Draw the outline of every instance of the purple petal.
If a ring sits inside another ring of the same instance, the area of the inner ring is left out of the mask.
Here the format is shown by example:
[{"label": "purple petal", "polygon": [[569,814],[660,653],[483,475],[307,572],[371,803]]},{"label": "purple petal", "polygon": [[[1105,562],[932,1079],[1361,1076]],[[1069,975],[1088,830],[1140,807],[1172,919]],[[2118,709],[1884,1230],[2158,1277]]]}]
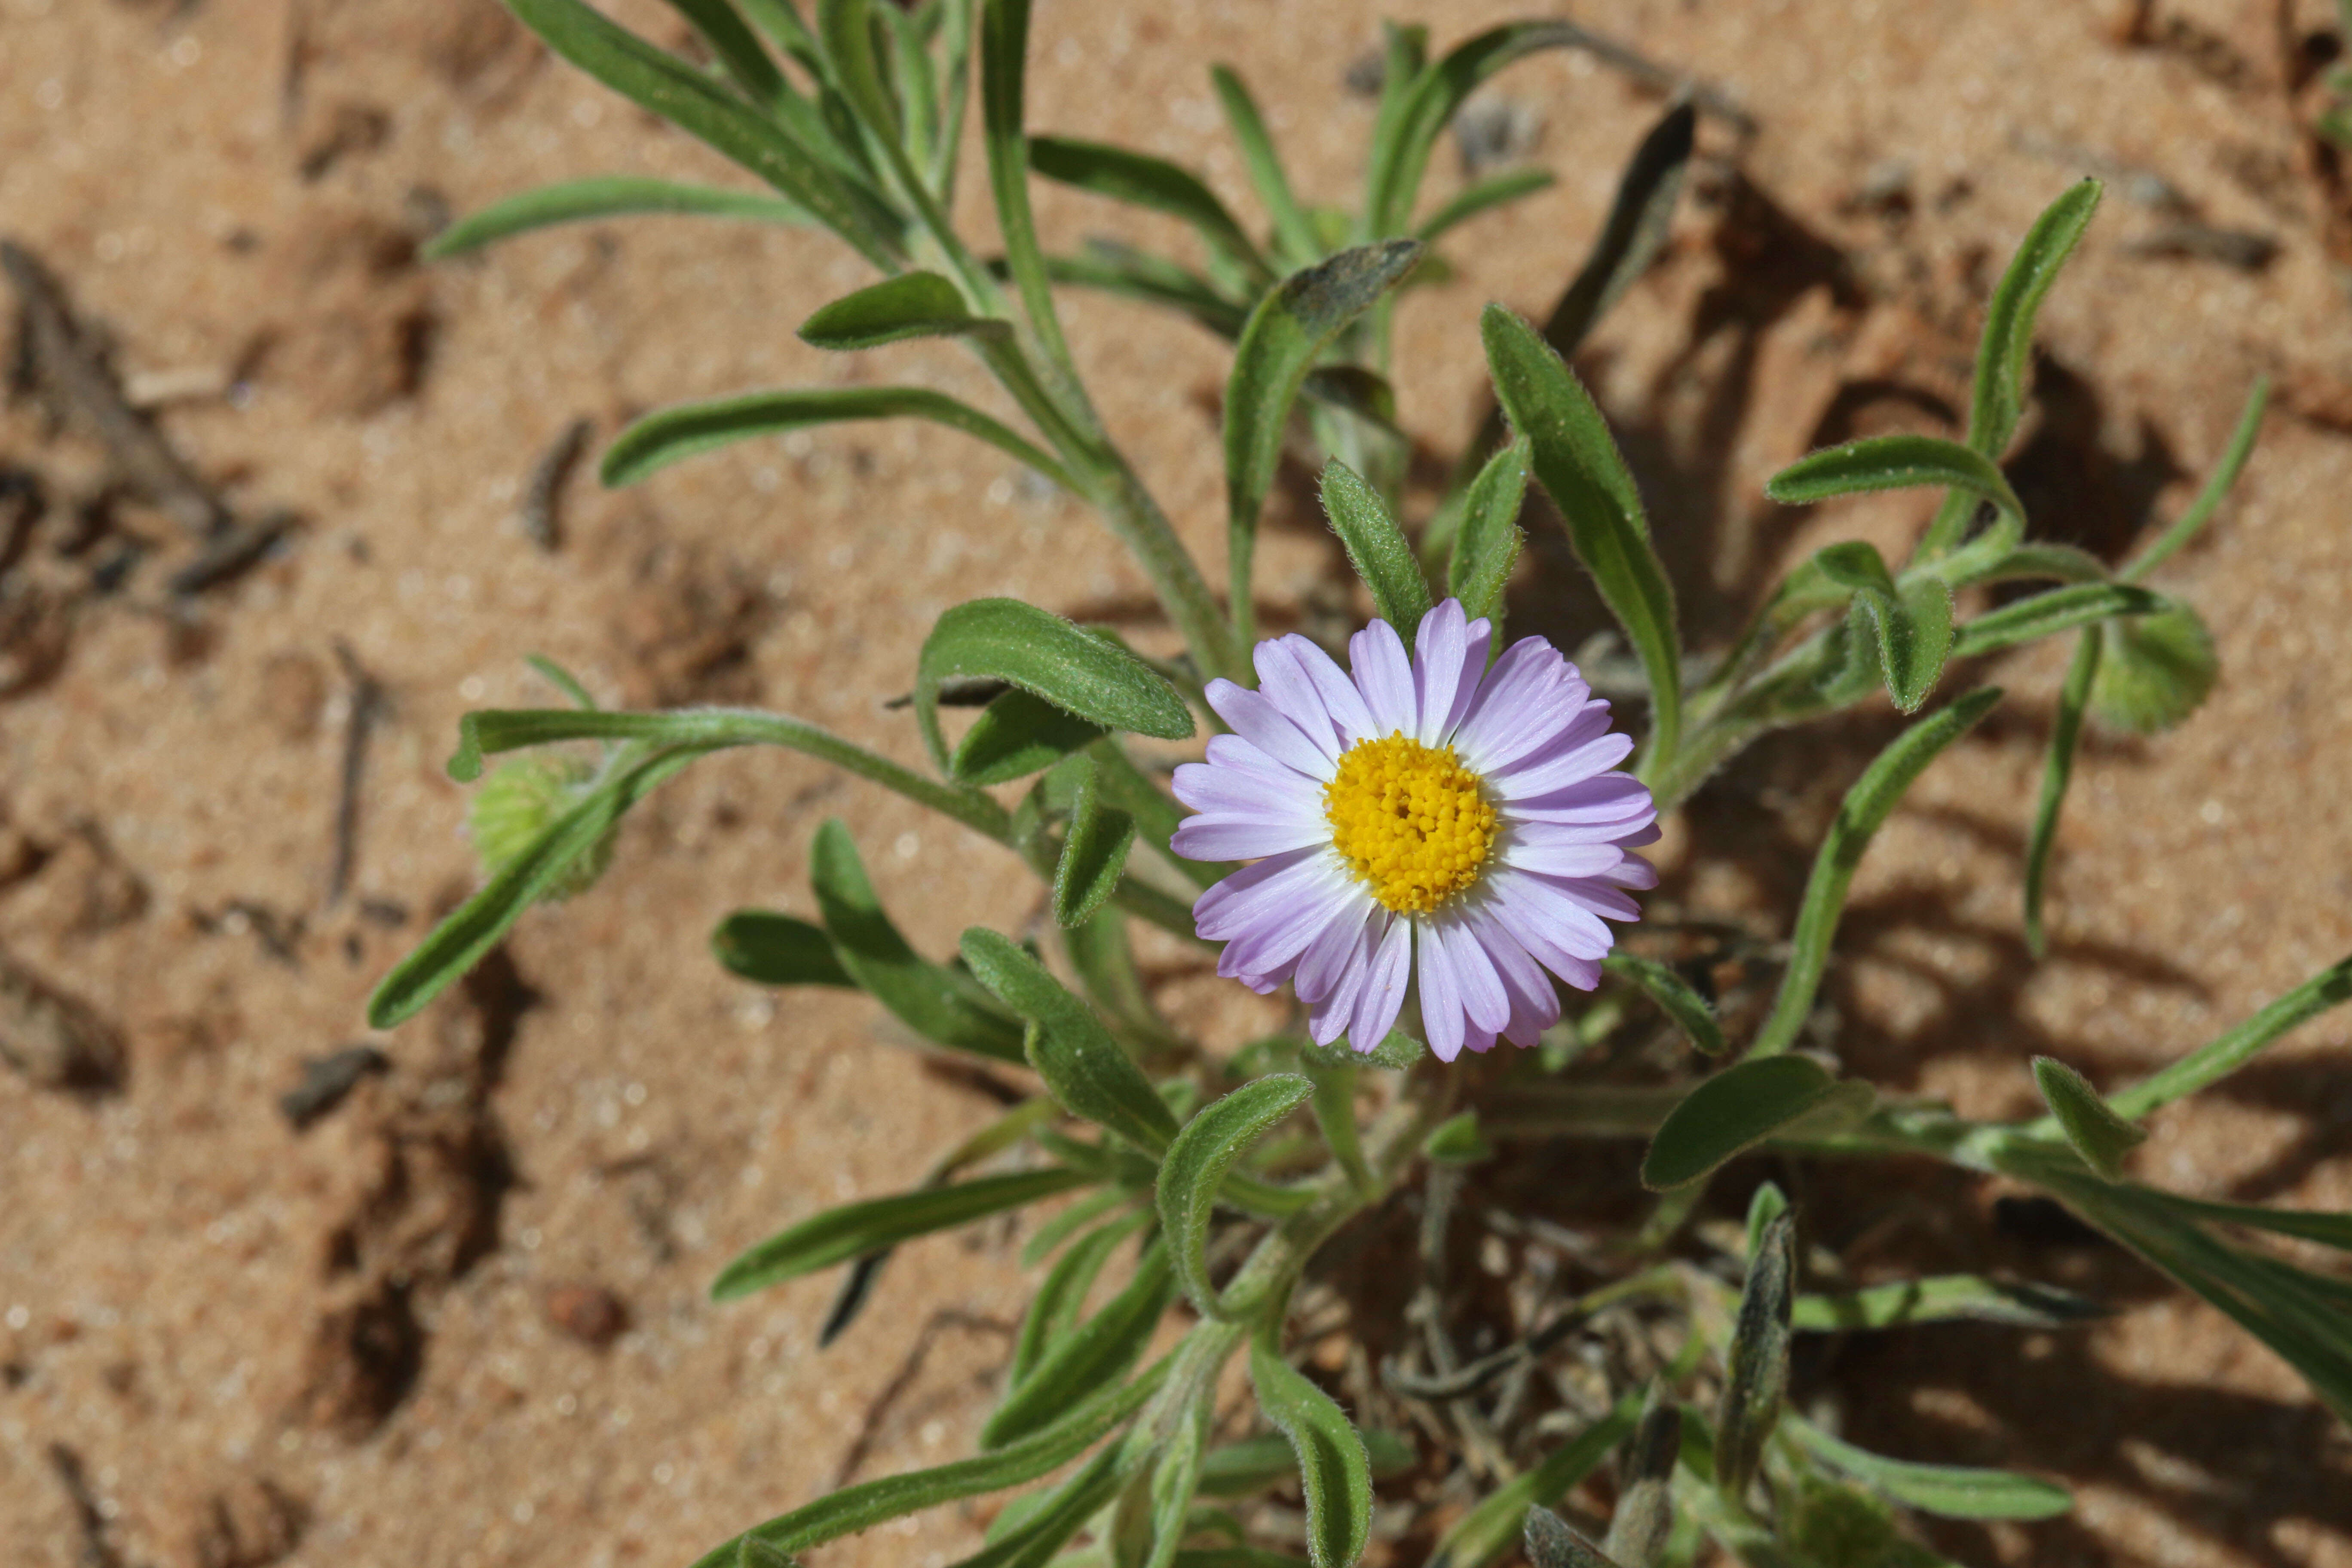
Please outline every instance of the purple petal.
[{"label": "purple petal", "polygon": [[1654,868],[1638,857],[1628,855],[1615,868],[1596,874],[1599,879],[1619,887],[1635,890],[1643,890],[1655,888],[1658,883],[1658,875]]},{"label": "purple petal", "polygon": [[1601,959],[1611,950],[1615,938],[1600,918],[1563,891],[1559,885],[1533,875],[1501,867],[1486,878],[1489,903],[1496,918],[1533,957],[1556,973],[1566,973],[1563,964]]},{"label": "purple petal", "polygon": [[1259,642],[1253,653],[1254,663],[1260,676],[1261,690],[1328,760],[1336,761],[1341,750],[1330,713],[1317,687],[1301,668],[1286,639]]},{"label": "purple petal", "polygon": [[1378,948],[1372,954],[1358,994],[1358,1003],[1349,1031],[1349,1045],[1358,1051],[1368,1053],[1377,1048],[1392,1030],[1405,998],[1410,967],[1412,922],[1383,912],[1388,923],[1383,931],[1378,915],[1367,931],[1381,932]]},{"label": "purple petal", "polygon": [[1614,767],[1631,752],[1634,744],[1632,736],[1620,732],[1605,732],[1594,739],[1558,751],[1548,748],[1522,772],[1515,772],[1494,781],[1498,795],[1507,801],[1521,796],[1540,797],[1596,776]]},{"label": "purple petal", "polygon": [[1473,1021],[1465,1027],[1465,1047],[1474,1053],[1484,1054],[1491,1050],[1496,1043],[1497,1037],[1496,1033],[1481,1028]]},{"label": "purple petal", "polygon": [[1629,923],[1640,921],[1640,908],[1619,887],[1601,878],[1558,878],[1546,876],[1539,879],[1542,884],[1559,892],[1595,916]]},{"label": "purple petal", "polygon": [[1623,860],[1623,852],[1613,843],[1527,841],[1518,832],[1505,838],[1498,851],[1496,863],[1532,872],[1568,877],[1601,876],[1614,869]]},{"label": "purple petal", "polygon": [[1464,1042],[1464,1011],[1460,984],[1450,955],[1444,944],[1434,939],[1432,926],[1423,922],[1419,929],[1418,976],[1420,1005],[1424,1036],[1433,1052],[1443,1061],[1451,1062],[1458,1056]]},{"label": "purple petal", "polygon": [[1171,839],[1171,849],[1181,858],[1207,861],[1249,859],[1322,846],[1329,837],[1329,828],[1321,821],[1269,817],[1245,818],[1219,815],[1200,815],[1184,819]]},{"label": "purple petal", "polygon": [[1424,937],[1433,932],[1441,940],[1457,982],[1462,1007],[1470,1023],[1488,1032],[1499,1030],[1508,1022],[1511,1008],[1504,986],[1475,932],[1457,918],[1426,923],[1423,928]]},{"label": "purple petal", "polygon": [[1416,635],[1413,673],[1418,727],[1407,731],[1424,745],[1435,745],[1446,731],[1459,690],[1466,647],[1466,621],[1459,601],[1449,597],[1429,612],[1422,621]]},{"label": "purple petal", "polygon": [[1208,683],[1204,693],[1211,706],[1233,729],[1269,756],[1300,773],[1327,782],[1335,771],[1331,761],[1264,694],[1249,690],[1226,680],[1215,679]]},{"label": "purple petal", "polygon": [[1560,1012],[1559,995],[1541,967],[1494,917],[1483,901],[1473,901],[1464,912],[1510,999],[1510,1018],[1500,1032],[1517,1045],[1528,1047],[1537,1044],[1542,1032],[1558,1021]]},{"label": "purple petal", "polygon": [[1360,691],[1324,650],[1308,639],[1294,632],[1281,639],[1312,683],[1337,726],[1343,745],[1386,733],[1378,729]]},{"label": "purple petal", "polygon": [[1279,910],[1234,937],[1221,956],[1220,973],[1287,976],[1303,952],[1327,928],[1341,921],[1358,889],[1335,868],[1328,868],[1324,881],[1304,891]]},{"label": "purple petal", "polygon": [[1215,763],[1184,763],[1176,768],[1171,789],[1180,802],[1196,811],[1269,819],[1324,821],[1320,787],[1302,775],[1269,765],[1268,771]]},{"label": "purple petal", "polygon": [[1338,996],[1350,966],[1369,963],[1370,948],[1365,933],[1378,905],[1360,886],[1350,885],[1345,900],[1301,955],[1293,979],[1299,999],[1312,1007]]},{"label": "purple petal", "polygon": [[1630,775],[1613,773],[1601,774],[1544,795],[1510,801],[1509,815],[1520,820],[1571,825],[1609,826],[1612,839],[1648,826],[1655,818],[1654,805],[1646,788]]},{"label": "purple petal", "polygon": [[1410,736],[1417,732],[1417,709],[1412,668],[1397,633],[1384,621],[1373,621],[1350,639],[1351,673],[1380,736],[1400,731]]},{"label": "purple petal", "polygon": [[1543,638],[1528,637],[1507,648],[1485,675],[1454,733],[1454,742],[1466,764],[1482,773],[1501,768],[1545,742],[1580,713],[1590,693],[1566,659]]},{"label": "purple petal", "polygon": [[1220,879],[1196,898],[1192,910],[1198,932],[1204,941],[1221,941],[1237,933],[1314,882],[1326,868],[1317,865],[1318,850],[1296,850],[1255,863]]}]

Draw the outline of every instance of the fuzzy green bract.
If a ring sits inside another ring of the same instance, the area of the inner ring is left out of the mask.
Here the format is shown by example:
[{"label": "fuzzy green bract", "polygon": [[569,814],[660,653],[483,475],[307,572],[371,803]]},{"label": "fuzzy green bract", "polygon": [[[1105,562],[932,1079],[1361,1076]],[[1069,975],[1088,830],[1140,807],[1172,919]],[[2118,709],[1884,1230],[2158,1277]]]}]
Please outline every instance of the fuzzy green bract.
[{"label": "fuzzy green bract", "polygon": [[[2352,1216],[2192,1199],[2128,1179],[2148,1113],[2227,1079],[2293,1030],[2352,997],[2352,958],[2103,1096],[2047,1058],[2013,1064],[2050,1114],[2015,1121],[1969,1121],[1834,1068],[1822,991],[1871,839],[1947,750],[1963,742],[2000,694],[1967,682],[2029,643],[2071,638],[2022,866],[2028,942],[2047,940],[2065,804],[2084,724],[2159,731],[2189,720],[2215,686],[2214,638],[2194,606],[2145,581],[2222,514],[2263,420],[2259,383],[2199,496],[2123,566],[2042,537],[2000,465],[2027,413],[2036,316],[2097,210],[2084,181],[2056,198],[2021,239],[1986,309],[1964,440],[1895,431],[1790,459],[1765,488],[1787,507],[1838,507],[1846,496],[1924,487],[1945,493],[1908,552],[1834,539],[1773,581],[1748,584],[1744,624],[1693,625],[1653,538],[1673,540],[1682,520],[1653,519],[1612,411],[1570,366],[1595,325],[1661,253],[1700,121],[1754,125],[1721,89],[1696,83],[1649,127],[1550,310],[1490,304],[1483,347],[1493,399],[1470,442],[1432,467],[1398,425],[1397,302],[1447,272],[1435,250],[1554,180],[1519,168],[1426,203],[1422,189],[1439,137],[1470,94],[1514,62],[1546,49],[1636,69],[1623,50],[1560,19],[1507,24],[1433,51],[1426,31],[1391,25],[1350,203],[1292,177],[1261,95],[1274,79],[1220,66],[1210,83],[1254,205],[1164,158],[1032,125],[1028,0],[673,0],[708,64],[667,51],[579,0],[509,0],[562,58],[726,158],[766,188],[605,176],[507,196],[446,230],[435,255],[563,224],[696,216],[823,229],[873,269],[800,335],[828,353],[890,355],[895,380],[740,392],[647,413],[604,455],[611,485],[740,440],[882,417],[945,426],[1054,485],[1124,548],[1160,611],[1111,629],[983,595],[946,610],[881,701],[905,691],[908,727],[877,750],[782,712],[719,708],[615,713],[542,659],[571,708],[490,710],[465,717],[448,772],[474,798],[485,880],[382,979],[368,1019],[400,1026],[516,931],[577,931],[635,853],[613,847],[625,815],[680,771],[715,752],[781,746],[971,831],[997,857],[990,874],[1034,875],[949,953],[926,953],[901,931],[971,917],[930,866],[871,874],[845,822],[807,820],[809,908],[726,912],[710,938],[714,975],[857,994],[886,1041],[959,1065],[1006,1103],[897,1190],[810,1209],[742,1249],[711,1292],[728,1301],[846,1264],[819,1343],[905,1306],[892,1250],[984,1223],[1040,1273],[976,1455],[778,1506],[799,1505],[719,1542],[662,1542],[698,1568],[759,1567],[922,1509],[1034,1486],[993,1508],[995,1525],[962,1567],[1297,1565],[1300,1541],[1263,1539],[1250,1498],[1271,1489],[1300,1530],[1311,1568],[1345,1568],[1367,1552],[1378,1506],[1462,1500],[1427,1559],[1433,1568],[1487,1568],[1524,1542],[1538,1568],[1690,1563],[1708,1543],[1755,1564],[1927,1562],[1896,1508],[1967,1519],[2035,1520],[2064,1510],[2064,1488],[2036,1476],[1874,1453],[1818,1424],[1799,1335],[2069,1332],[2105,1304],[2046,1282],[1947,1272],[1859,1284],[1801,1279],[1803,1219],[1781,1188],[1754,1184],[1745,1222],[1718,1189],[1759,1150],[1778,1160],[1937,1161],[2048,1194],[2242,1325],[2352,1418],[2352,1289],[2340,1268],[2288,1262],[2274,1237],[2352,1253]],[[1563,531],[1628,658],[1605,649],[1588,674],[1646,729],[1639,779],[1663,815],[1766,731],[1886,703],[1916,717],[1847,785],[1800,899],[1748,922],[1739,951],[1769,953],[1779,987],[1759,1024],[1715,991],[1723,965],[1702,907],[1676,936],[1639,930],[1598,971],[1599,994],[1542,1040],[1478,1073],[1437,1061],[1405,1024],[1365,1055],[1318,1045],[1284,998],[1253,1045],[1210,1050],[1167,984],[1212,980],[1190,903],[1243,869],[1174,857],[1173,763],[1199,754],[1209,695],[1255,683],[1254,547],[1286,451],[1309,458],[1335,537],[1329,558],[1407,646],[1524,613],[1556,620],[1522,527]],[[1220,437],[1198,455],[1223,478],[1229,576],[1223,599],[1098,415],[1058,316],[1057,289],[1102,291],[1207,330],[1229,360]],[[1636,1196],[1622,1163],[1567,1156],[1554,1140],[1640,1140],[1649,1188],[1579,1241],[1573,1289],[1457,1290],[1448,1260],[1476,1233],[1482,1261],[1550,1244],[1482,1187],[1539,1158]],[[1030,201],[1040,176],[1084,193],[1092,224],[1131,208],[1181,225],[1171,254],[1099,235],[1069,254],[1043,248]],[[1577,1335],[1673,1349],[1632,1382],[1615,1357],[1574,1405],[1554,1400],[1548,1360]],[[971,104],[995,222],[980,236],[952,218]],[[1603,1541],[1550,1511],[1612,1458],[1620,1480]],[[976,401],[929,380],[963,355],[995,384]],[[1396,1271],[1375,1300],[1348,1295],[1350,1268]]]}]

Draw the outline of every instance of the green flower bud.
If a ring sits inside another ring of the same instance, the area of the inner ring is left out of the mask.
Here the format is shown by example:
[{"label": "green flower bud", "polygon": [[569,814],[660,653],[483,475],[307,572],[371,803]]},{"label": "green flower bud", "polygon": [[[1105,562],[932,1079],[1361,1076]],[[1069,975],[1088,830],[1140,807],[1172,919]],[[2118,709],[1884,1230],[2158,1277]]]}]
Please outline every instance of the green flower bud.
[{"label": "green flower bud", "polygon": [[[536,757],[509,761],[492,771],[474,795],[468,813],[468,826],[486,878],[494,876],[533,845],[546,829],[580,801],[596,773],[586,763],[566,757]],[[572,861],[541,897],[543,901],[562,901],[589,889],[611,863],[615,833],[608,831]]]}]

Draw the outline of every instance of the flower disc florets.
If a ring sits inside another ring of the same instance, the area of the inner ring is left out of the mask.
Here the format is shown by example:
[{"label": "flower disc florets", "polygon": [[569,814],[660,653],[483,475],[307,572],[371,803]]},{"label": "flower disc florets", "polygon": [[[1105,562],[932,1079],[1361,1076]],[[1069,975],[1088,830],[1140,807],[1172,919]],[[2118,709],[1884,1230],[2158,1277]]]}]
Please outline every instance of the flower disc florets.
[{"label": "flower disc florets", "polygon": [[1213,680],[1206,697],[1234,732],[1210,741],[1206,762],[1177,770],[1177,797],[1199,813],[1180,826],[1171,847],[1193,859],[1255,861],[1210,888],[1193,905],[1201,936],[1224,944],[1218,970],[1264,993],[1293,982],[1316,1040],[1373,1050],[1390,1032],[1414,985],[1427,1042],[1443,1059],[1505,1039],[1529,1046],[1560,1014],[1552,977],[1591,990],[1614,939],[1605,920],[1639,919],[1629,892],[1655,885],[1654,872],[1630,850],[1656,838],[1652,797],[1638,781],[1613,769],[1632,749],[1571,665],[1540,637],[1520,640],[1488,666],[1490,626],[1449,599],[1423,617],[1410,658],[1394,628],[1377,621],[1351,639],[1349,671],[1297,635],[1259,644],[1254,654],[1260,690]]}]

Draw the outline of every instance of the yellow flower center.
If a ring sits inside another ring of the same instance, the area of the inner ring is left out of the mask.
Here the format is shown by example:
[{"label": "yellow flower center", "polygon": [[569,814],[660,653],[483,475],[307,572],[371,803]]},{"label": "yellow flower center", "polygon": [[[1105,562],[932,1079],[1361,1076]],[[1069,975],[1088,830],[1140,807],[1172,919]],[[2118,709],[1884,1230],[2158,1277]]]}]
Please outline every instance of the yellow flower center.
[{"label": "yellow flower center", "polygon": [[1494,840],[1497,813],[1483,796],[1479,776],[1461,765],[1453,747],[1433,748],[1406,738],[1399,731],[1381,739],[1359,741],[1341,755],[1336,777],[1324,789],[1325,810],[1336,847],[1385,908],[1405,915],[1428,913],[1467,889],[1476,881]]}]

